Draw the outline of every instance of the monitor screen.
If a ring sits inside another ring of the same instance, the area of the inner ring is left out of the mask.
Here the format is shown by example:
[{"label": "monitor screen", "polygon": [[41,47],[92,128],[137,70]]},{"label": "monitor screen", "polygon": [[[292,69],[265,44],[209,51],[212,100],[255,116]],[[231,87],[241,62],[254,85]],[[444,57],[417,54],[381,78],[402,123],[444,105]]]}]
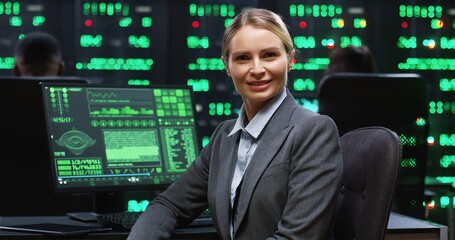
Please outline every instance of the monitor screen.
[{"label": "monitor screen", "polygon": [[[28,77],[0,76],[0,107],[2,111],[0,115],[0,158],[1,162],[0,187],[2,194],[0,194],[0,216],[23,215],[48,215],[60,214],[70,211],[82,211],[90,210],[92,201],[89,196],[78,198],[77,206],[69,196],[56,196],[51,188],[48,146],[46,145],[47,133],[44,118],[43,100],[41,92],[41,82],[67,82],[83,84],[89,81],[86,79],[66,76],[54,77]],[[30,204],[31,198],[34,203]]]},{"label": "monitor screen", "polygon": [[164,189],[183,174],[199,153],[195,115],[192,92],[191,88],[184,86],[119,86],[62,84],[46,84],[42,87],[52,166],[55,192],[103,192],[121,190]]}]

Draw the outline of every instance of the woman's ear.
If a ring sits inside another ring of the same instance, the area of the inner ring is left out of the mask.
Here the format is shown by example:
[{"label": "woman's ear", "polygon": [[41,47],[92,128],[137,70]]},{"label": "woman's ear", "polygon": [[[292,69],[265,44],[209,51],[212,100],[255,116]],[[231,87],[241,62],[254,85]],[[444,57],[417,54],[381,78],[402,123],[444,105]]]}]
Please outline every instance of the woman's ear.
[{"label": "woman's ear", "polygon": [[231,76],[231,72],[230,74],[229,66],[227,61],[228,60],[223,57],[221,57],[222,60],[227,74],[230,78]]},{"label": "woman's ear", "polygon": [[292,49],[294,50],[290,50],[292,51],[290,52],[288,57],[289,57],[288,67],[288,71],[292,71],[291,70],[293,66],[296,62],[295,55],[295,49]]}]

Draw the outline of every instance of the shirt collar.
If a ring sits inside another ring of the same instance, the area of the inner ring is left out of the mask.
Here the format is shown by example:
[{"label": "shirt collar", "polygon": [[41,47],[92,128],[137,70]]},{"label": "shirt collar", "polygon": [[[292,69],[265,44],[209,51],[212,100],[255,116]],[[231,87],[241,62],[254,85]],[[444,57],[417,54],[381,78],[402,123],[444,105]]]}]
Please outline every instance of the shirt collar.
[{"label": "shirt collar", "polygon": [[237,132],[241,130],[245,131],[250,135],[255,138],[257,138],[265,127],[265,126],[271,118],[272,116],[287,96],[286,89],[285,87],[282,92],[268,102],[255,116],[245,128],[243,119],[246,117],[243,104],[239,115],[233,128],[229,134],[228,137],[233,135]]}]

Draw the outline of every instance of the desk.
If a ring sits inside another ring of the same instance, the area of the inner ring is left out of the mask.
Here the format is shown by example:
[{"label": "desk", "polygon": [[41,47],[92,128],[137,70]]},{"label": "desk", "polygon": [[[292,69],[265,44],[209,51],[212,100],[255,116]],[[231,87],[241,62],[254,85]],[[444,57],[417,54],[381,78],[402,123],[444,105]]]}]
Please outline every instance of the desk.
[{"label": "desk", "polygon": [[[61,237],[50,237],[43,234],[28,233],[24,232],[4,231],[0,230],[0,239],[5,239],[12,240],[17,239],[38,240],[51,239],[56,240],[60,239],[71,240],[101,239],[118,240],[123,240],[127,238],[129,232],[125,231],[113,231],[96,233],[92,233],[88,235],[69,236]],[[55,223],[85,226],[100,226],[96,223],[85,223],[73,220],[66,216],[54,216],[26,217],[20,216],[22,217],[0,217],[0,225],[16,225],[40,223],[46,222],[49,223]],[[180,240],[199,239],[204,240],[209,239],[213,240],[218,239],[216,231],[213,227],[196,227],[192,228],[179,229],[176,235],[173,239]]]},{"label": "desk", "polygon": [[[447,240],[447,227],[442,225],[429,223],[425,221],[409,217],[395,213],[391,213],[385,240],[405,240],[409,239],[430,240]],[[0,217],[0,225],[10,225],[27,224],[45,222],[89,226],[93,226],[97,223],[84,223],[72,220],[65,216],[52,216],[48,217]],[[219,239],[214,228],[208,227],[195,228],[179,229],[176,235],[173,239],[181,240],[192,239],[201,239],[199,240],[209,239],[214,240]],[[76,240],[89,239],[110,239],[108,240],[126,239],[128,232],[122,231],[112,231],[101,233],[94,233],[87,235],[65,237],[64,239]],[[10,240],[19,239],[35,240],[42,239],[60,239],[58,238],[50,238],[42,234],[38,234],[7,231],[0,231],[0,239],[6,239]]]},{"label": "desk", "polygon": [[447,226],[445,226],[406,216],[396,213],[392,212],[389,219],[385,240],[406,240],[410,239],[427,240],[448,240],[448,233]]}]

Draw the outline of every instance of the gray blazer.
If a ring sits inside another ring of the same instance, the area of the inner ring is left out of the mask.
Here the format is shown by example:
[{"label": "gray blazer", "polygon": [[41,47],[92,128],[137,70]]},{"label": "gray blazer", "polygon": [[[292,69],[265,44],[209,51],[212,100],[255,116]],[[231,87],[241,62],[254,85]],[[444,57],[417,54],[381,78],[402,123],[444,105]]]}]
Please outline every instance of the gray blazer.
[{"label": "gray blazer", "polygon": [[[287,91],[287,97],[272,117],[262,134],[263,135],[242,180],[242,188],[238,203],[237,220],[234,227],[235,239],[326,239],[329,235],[332,216],[336,202],[342,174],[342,160],[339,145],[338,131],[335,124],[329,117],[315,113],[298,106],[291,94]],[[133,227],[128,239],[166,239],[172,236],[176,227],[186,225],[208,207],[211,211],[215,227],[222,239],[230,239],[231,210],[230,205],[230,188],[236,161],[237,151],[240,135],[228,136],[236,120],[229,120],[220,124],[214,132],[208,144],[184,175],[159,196],[155,198]]]}]

